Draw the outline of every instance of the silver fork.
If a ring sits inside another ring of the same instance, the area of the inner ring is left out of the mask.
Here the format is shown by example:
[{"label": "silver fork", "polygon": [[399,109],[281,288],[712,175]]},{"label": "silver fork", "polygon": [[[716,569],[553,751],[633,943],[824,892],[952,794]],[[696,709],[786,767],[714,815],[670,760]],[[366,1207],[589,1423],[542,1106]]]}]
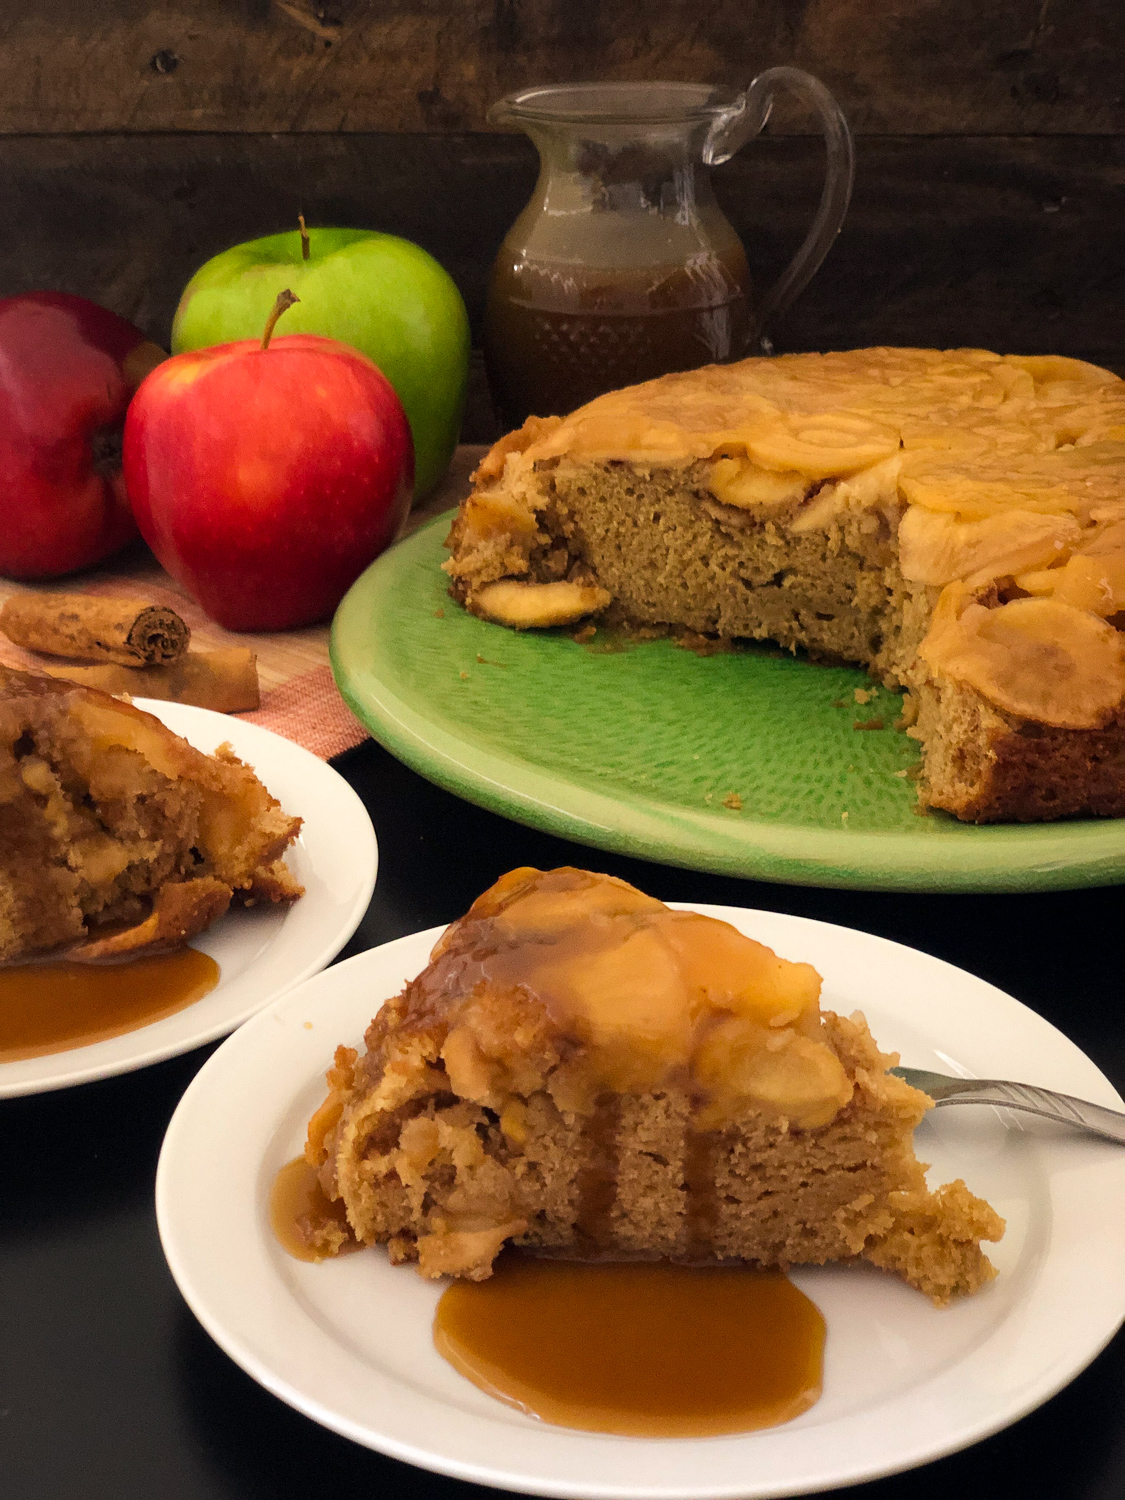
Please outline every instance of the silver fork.
[{"label": "silver fork", "polygon": [[1031,1113],[1059,1122],[1077,1127],[1100,1138],[1125,1145],[1125,1113],[1114,1110],[1041,1087],[1006,1081],[959,1078],[919,1069],[895,1067],[891,1072],[928,1095],[939,1106],[950,1104],[976,1104],[998,1106]]}]

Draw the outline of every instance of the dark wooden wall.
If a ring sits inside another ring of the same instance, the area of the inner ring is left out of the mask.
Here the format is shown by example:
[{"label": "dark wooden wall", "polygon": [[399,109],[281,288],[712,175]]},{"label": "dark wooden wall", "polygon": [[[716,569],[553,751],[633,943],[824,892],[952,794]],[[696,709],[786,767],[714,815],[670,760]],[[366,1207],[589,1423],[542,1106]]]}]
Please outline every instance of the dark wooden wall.
[{"label": "dark wooden wall", "polygon": [[[178,293],[196,264],[234,241],[290,225],[301,210],[314,222],[376,227],[416,238],[450,268],[478,323],[487,271],[500,239],[534,183],[535,152],[524,138],[490,132],[484,113],[498,95],[527,83],[585,77],[675,77],[741,84],[762,67],[789,61],[819,74],[836,93],[857,134],[857,185],[850,217],[822,272],[775,335],[779,348],[829,348],[876,342],[975,345],[1062,352],[1125,368],[1125,4],[1120,0],[154,0],[8,0],[0,14],[0,292],[58,286],[104,301],[165,341]],[[809,120],[780,108],[765,136],[716,173],[719,192],[763,285],[781,267],[816,204],[823,152]],[[479,385],[467,424],[471,437],[487,436],[491,418]]]}]

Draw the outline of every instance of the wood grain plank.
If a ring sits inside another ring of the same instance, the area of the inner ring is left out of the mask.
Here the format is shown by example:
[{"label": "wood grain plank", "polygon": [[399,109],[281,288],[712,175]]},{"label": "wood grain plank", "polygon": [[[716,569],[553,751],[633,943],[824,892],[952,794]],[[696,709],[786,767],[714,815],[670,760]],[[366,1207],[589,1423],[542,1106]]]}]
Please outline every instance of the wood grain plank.
[{"label": "wood grain plank", "polygon": [[[878,134],[1109,133],[1125,131],[1121,60],[1125,52],[1125,7],[1115,0],[865,0],[641,0],[157,0],[38,0],[0,10],[0,133],[196,131],[245,132],[481,131],[489,104],[508,91],[536,82],[574,79],[674,77],[742,87],[761,67],[791,62],[818,74],[835,91],[857,132]],[[779,109],[774,129],[807,133],[810,122],[791,110]]]},{"label": "wood grain plank", "polygon": [[[0,295],[43,286],[75,291],[116,309],[165,345],[181,288],[201,261],[233,243],[287,226],[304,210],[311,222],[377,228],[418,240],[447,266],[462,289],[478,330],[489,268],[504,233],[532,189],[536,157],[528,141],[511,136],[305,135],[243,137],[205,134],[7,139],[0,179]],[[1115,366],[1125,358],[1120,289],[1125,280],[1125,238],[1121,231],[1121,190],[1125,177],[1125,141],[1107,137],[1059,138],[871,138],[860,140],[856,190],[848,220],[823,269],[774,336],[779,349],[839,348],[881,343],[990,346],[1014,352],[1059,352]],[[768,286],[802,235],[818,195],[823,151],[812,139],[766,137],[715,173],[720,199],[746,244],[758,286]],[[464,434],[485,442],[495,431],[479,377]]]}]

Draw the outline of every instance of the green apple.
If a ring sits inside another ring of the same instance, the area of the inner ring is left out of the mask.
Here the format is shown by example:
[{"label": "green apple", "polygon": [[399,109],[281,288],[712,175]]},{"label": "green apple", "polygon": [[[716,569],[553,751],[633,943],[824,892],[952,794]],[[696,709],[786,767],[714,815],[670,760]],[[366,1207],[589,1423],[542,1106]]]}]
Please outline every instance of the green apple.
[{"label": "green apple", "polygon": [[259,336],[280,291],[288,286],[301,300],[286,313],[285,333],[316,333],[350,344],[372,359],[393,385],[409,418],[415,449],[415,496],[430,492],[445,471],[458,438],[467,381],[470,335],[465,306],[453,280],[434,258],[412,242],[388,234],[350,229],[309,229],[306,259],[302,253],[302,235],[296,231],[256,239],[213,257],[195,273],[182,295],[172,327],[172,347],[174,354]]}]

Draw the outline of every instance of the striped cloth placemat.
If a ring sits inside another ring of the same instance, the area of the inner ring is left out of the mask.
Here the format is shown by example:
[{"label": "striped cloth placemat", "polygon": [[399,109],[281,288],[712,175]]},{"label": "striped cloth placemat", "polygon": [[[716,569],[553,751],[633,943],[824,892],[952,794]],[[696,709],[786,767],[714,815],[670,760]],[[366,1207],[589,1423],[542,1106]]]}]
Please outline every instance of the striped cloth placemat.
[{"label": "striped cloth placemat", "polygon": [[[262,696],[261,708],[236,715],[269,728],[327,760],[361,743],[369,735],[344,704],[335,686],[329,662],[327,623],[286,632],[232,633],[208,619],[190,596],[162,569],[145,546],[139,542],[93,570],[46,583],[28,584],[0,578],[0,602],[14,594],[33,591],[67,591],[107,597],[137,597],[175,609],[192,629],[192,645],[203,650],[229,646],[247,646],[256,653]],[[464,444],[457,449],[449,470],[438,489],[409,517],[406,533],[460,502],[470,491],[469,476],[488,448]],[[0,633],[0,664],[35,671],[54,659],[18,647]]]}]

